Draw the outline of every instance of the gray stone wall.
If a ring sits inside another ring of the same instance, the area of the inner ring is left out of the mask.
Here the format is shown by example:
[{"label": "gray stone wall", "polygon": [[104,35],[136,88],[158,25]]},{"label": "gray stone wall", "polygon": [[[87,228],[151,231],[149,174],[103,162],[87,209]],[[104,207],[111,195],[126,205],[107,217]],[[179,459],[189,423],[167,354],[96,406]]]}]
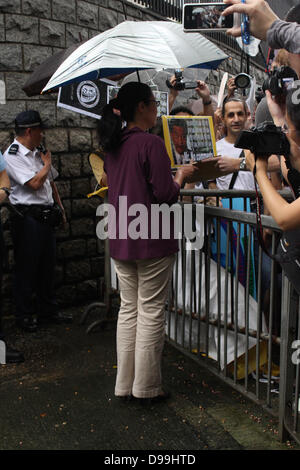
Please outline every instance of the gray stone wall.
[{"label": "gray stone wall", "polygon": [[[54,165],[59,173],[57,184],[68,218],[67,229],[57,231],[58,248],[57,253],[57,294],[59,303],[63,306],[85,303],[99,299],[103,296],[104,257],[103,244],[96,238],[96,208],[100,201],[96,198],[87,199],[86,195],[94,190],[96,182],[88,162],[89,153],[98,147],[94,119],[56,107],[57,94],[29,98],[21,89],[27,79],[39,64],[58,51],[91,37],[114,26],[125,19],[123,5],[120,0],[0,0],[0,79],[6,83],[6,105],[1,105],[0,120],[0,149],[3,153],[14,137],[13,123],[16,113],[29,109],[35,109],[39,111],[47,127],[45,140],[46,145],[52,152]],[[7,258],[3,286],[3,302],[5,314],[11,314],[13,310],[11,287],[13,262],[13,253],[9,227],[9,219],[6,209],[2,209],[2,219],[7,250]],[[126,2],[127,19],[152,19],[156,17],[130,3]]]},{"label": "gray stone wall", "polygon": [[[127,19],[143,20],[160,19],[159,16],[130,2],[115,0],[0,0],[0,79],[6,83],[6,105],[1,105],[0,120],[0,150],[4,151],[13,139],[13,122],[16,114],[26,109],[35,109],[39,111],[47,127],[45,134],[46,145],[52,152],[54,165],[59,173],[57,185],[68,216],[67,229],[57,231],[58,249],[57,276],[57,286],[58,300],[62,306],[74,305],[100,299],[103,294],[104,259],[103,244],[96,239],[96,207],[99,203],[98,198],[87,199],[86,195],[94,189],[96,183],[87,159],[90,152],[98,146],[94,119],[56,107],[57,94],[30,98],[22,91],[22,87],[30,75],[40,63],[58,51],[78,43],[112,27],[124,20],[124,3],[126,7]],[[12,270],[14,260],[9,228],[7,211],[3,208],[2,217],[7,253],[7,259],[3,287],[3,296],[4,312],[10,314],[13,310],[11,290]],[[213,72],[210,76],[210,85],[216,88],[220,82],[222,72]],[[223,66],[238,69],[238,56]]]}]

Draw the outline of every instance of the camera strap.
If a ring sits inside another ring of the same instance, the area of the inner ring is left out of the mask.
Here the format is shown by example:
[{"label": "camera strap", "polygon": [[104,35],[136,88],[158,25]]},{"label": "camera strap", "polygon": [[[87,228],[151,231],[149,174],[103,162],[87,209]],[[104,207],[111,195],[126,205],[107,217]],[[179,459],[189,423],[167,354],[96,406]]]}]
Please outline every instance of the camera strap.
[{"label": "camera strap", "polygon": [[229,190],[233,189],[237,178],[238,174],[236,171],[232,176],[228,190],[229,188]]},{"label": "camera strap", "polygon": [[[233,189],[238,176],[238,172],[234,172],[231,179],[228,189],[231,190]],[[239,158],[243,158],[245,157],[244,150],[242,150],[240,156],[239,154]]]}]

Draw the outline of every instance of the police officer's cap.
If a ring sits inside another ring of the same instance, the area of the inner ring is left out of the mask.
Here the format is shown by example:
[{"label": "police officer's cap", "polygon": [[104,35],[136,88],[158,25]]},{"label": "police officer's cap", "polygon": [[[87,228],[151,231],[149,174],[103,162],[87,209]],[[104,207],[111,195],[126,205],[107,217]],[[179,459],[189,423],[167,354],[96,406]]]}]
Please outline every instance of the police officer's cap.
[{"label": "police officer's cap", "polygon": [[43,127],[43,125],[39,112],[34,110],[27,110],[29,111],[24,111],[18,114],[15,119],[15,127],[20,128]]}]

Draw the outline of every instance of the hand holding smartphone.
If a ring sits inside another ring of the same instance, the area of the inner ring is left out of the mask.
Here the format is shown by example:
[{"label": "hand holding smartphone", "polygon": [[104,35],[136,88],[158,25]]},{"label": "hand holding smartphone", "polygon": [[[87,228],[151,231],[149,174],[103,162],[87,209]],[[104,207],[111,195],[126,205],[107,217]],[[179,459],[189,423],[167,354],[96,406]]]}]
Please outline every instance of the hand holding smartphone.
[{"label": "hand holding smartphone", "polygon": [[233,27],[241,25],[240,14],[232,14],[225,16],[222,15],[225,9],[231,6],[230,4],[220,3],[194,3],[192,4],[185,4],[183,7],[183,28],[184,32],[212,32],[221,31],[225,32]]}]

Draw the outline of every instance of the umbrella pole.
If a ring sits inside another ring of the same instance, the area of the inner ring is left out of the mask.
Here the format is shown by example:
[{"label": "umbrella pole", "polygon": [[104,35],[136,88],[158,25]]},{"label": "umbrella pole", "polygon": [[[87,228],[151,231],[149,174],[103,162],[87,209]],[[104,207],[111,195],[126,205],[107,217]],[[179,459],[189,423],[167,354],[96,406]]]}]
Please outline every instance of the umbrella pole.
[{"label": "umbrella pole", "polygon": [[141,83],[140,75],[138,70],[136,70],[137,75],[139,83],[140,81]]}]

